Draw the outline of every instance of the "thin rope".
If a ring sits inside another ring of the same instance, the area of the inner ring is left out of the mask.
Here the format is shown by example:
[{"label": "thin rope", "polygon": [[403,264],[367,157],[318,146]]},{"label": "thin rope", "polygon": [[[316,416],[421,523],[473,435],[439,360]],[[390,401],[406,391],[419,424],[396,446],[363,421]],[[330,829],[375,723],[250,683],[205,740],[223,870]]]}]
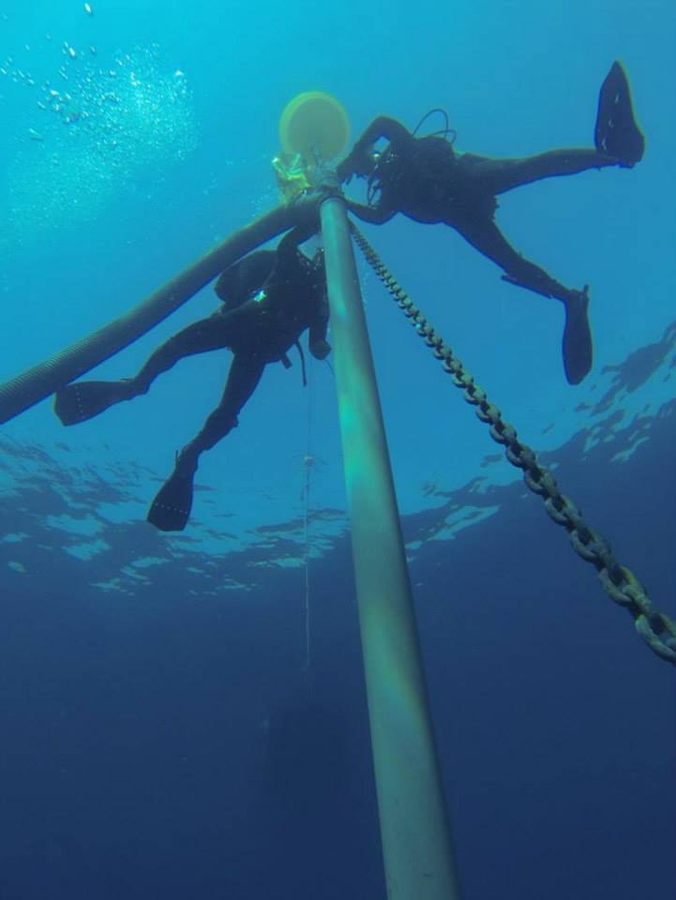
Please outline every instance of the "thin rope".
[{"label": "thin rope", "polygon": [[304,501],[304,602],[305,656],[303,668],[304,673],[309,674],[311,663],[311,632],[310,609],[310,545],[309,530],[310,508],[311,471],[314,460],[311,452],[312,448],[312,412],[313,390],[313,377],[311,372],[308,381],[308,390],[306,432],[306,445],[305,454],[303,459],[304,471],[303,497]]}]

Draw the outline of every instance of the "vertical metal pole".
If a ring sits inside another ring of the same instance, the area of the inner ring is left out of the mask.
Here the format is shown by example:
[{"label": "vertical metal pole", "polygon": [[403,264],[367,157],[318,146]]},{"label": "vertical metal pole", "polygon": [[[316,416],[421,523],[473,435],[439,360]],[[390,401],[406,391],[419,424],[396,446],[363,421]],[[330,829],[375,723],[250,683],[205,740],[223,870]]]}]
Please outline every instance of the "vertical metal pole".
[{"label": "vertical metal pole", "polygon": [[320,213],[325,255],[343,451],[375,773],[388,900],[459,900],[460,892],[431,720],[401,529],[372,358],[344,200],[332,196],[322,203]]}]

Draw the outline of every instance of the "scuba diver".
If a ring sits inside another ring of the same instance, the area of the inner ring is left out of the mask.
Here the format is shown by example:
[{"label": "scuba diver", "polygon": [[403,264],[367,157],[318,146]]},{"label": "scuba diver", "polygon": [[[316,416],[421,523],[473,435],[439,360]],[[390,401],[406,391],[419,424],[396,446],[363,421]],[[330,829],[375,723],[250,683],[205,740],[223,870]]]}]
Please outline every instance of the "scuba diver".
[{"label": "scuba diver", "polygon": [[212,448],[238,424],[238,415],[255,390],[268,363],[280,361],[289,368],[287,352],[294,343],[303,357],[299,342],[300,335],[309,328],[309,350],[316,359],[324,359],[332,349],[326,340],[329,313],[327,300],[323,252],[319,249],[311,261],[298,247],[315,232],[304,226],[288,231],[275,250],[257,250],[224,271],[216,282],[215,290],[224,305],[208,318],[189,325],[156,350],[134,378],[113,382],[95,381],[72,383],[55,394],[55,412],[65,426],[91,419],[114,404],[145,394],[156,377],[185,357],[228,347],[234,354],[221,400],[197,436],[177,454],[174,470],[153,501],[147,520],[162,531],[182,531],[187,524],[192,506],[193,482],[200,454]]},{"label": "scuba diver", "polygon": [[[353,175],[368,179],[367,205],[348,201],[348,208],[363,221],[382,225],[398,213],[425,224],[446,224],[458,231],[469,243],[504,270],[502,280],[564,303],[566,317],[563,339],[563,361],[567,381],[574,385],[580,383],[592,368],[592,340],[587,315],[589,297],[587,284],[580,290],[566,288],[538,266],[527,260],[509,244],[494,221],[498,195],[520,186],[550,177],[576,174],[589,169],[616,166],[631,168],[643,158],[644,138],[635,120],[627,77],[619,62],[614,62],[600,90],[595,131],[595,148],[556,150],[521,159],[495,159],[455,151],[451,143],[455,136],[449,128],[429,136],[417,137],[396,120],[385,117],[375,119],[336,170],[341,181],[349,181]],[[389,143],[383,153],[376,152],[375,144],[383,138]]]}]

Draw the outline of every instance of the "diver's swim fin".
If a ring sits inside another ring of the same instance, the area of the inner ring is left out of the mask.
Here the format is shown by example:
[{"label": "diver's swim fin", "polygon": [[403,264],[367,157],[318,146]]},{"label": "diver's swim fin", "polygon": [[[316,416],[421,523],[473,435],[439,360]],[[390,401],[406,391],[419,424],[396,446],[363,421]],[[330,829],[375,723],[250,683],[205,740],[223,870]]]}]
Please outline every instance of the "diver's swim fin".
[{"label": "diver's swim fin", "polygon": [[645,139],[635,120],[632,104],[630,89],[626,74],[620,63],[616,61],[612,66],[602,85],[599,96],[597,116],[595,128],[595,147],[601,152],[618,160],[622,167],[631,168],[642,159],[645,148]]},{"label": "diver's swim fin", "polygon": [[179,454],[174,471],[158,493],[152,503],[147,516],[147,521],[160,530],[167,532],[184,530],[189,519],[193,498],[193,480],[197,465],[196,461],[188,461]]},{"label": "diver's swim fin", "polygon": [[588,289],[586,285],[583,291],[575,292],[574,296],[565,303],[565,314],[566,318],[563,339],[563,361],[566,378],[569,384],[577,385],[584,379],[591,369],[593,356],[591,331],[588,320]]},{"label": "diver's swim fin", "polygon": [[72,425],[86,421],[96,416],[114,404],[131,398],[135,395],[130,382],[123,382],[86,381],[68,385],[55,393],[54,411],[64,425]]}]

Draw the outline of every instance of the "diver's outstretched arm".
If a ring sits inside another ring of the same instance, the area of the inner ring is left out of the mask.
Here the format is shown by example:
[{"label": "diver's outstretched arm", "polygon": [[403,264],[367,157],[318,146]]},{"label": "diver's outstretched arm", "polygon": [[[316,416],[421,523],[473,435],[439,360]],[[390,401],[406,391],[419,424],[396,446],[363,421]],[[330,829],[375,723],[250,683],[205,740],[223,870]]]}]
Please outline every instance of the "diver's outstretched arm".
[{"label": "diver's outstretched arm", "polygon": [[376,142],[381,139],[386,139],[395,150],[402,150],[415,141],[413,135],[397,120],[381,115],[370,124],[354,145],[351,152],[337,167],[337,173],[341,181],[344,181],[353,175],[361,176],[369,174],[372,169],[371,149]]},{"label": "diver's outstretched arm", "polygon": [[298,247],[318,232],[319,228],[319,219],[315,222],[309,222],[294,228],[289,231],[283,236],[278,245],[276,250],[277,258],[282,264],[292,262],[296,259],[297,251]]},{"label": "diver's outstretched arm", "polygon": [[272,271],[275,263],[276,255],[274,250],[263,249],[254,251],[226,268],[219,277],[214,286],[214,290],[219,299],[231,305],[235,305],[251,294],[260,289]]},{"label": "diver's outstretched arm", "polygon": [[379,139],[383,138],[396,145],[400,145],[404,143],[411,143],[416,140],[408,129],[396,119],[385,116],[378,116],[366,129],[355,144],[352,152],[359,152],[375,144]]},{"label": "diver's outstretched arm", "polygon": [[361,220],[371,224],[383,224],[393,218],[398,210],[392,210],[386,207],[376,206],[369,206],[357,203],[346,199],[346,208]]}]

